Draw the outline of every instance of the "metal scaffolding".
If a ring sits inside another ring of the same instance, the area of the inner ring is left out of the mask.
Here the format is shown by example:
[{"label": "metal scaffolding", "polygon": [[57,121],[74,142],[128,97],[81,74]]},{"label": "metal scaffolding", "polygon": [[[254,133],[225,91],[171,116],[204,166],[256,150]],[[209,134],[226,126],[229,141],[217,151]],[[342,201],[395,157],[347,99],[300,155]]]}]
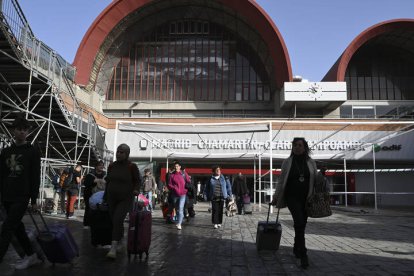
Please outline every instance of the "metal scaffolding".
[{"label": "metal scaffolding", "polygon": [[9,130],[9,126],[17,113],[24,113],[26,117],[32,124],[32,129],[28,139],[40,148],[42,158],[41,187],[40,199],[43,204],[44,189],[58,168],[72,166],[80,163],[89,170],[92,161],[103,160],[107,163],[112,159],[112,152],[107,149],[105,145],[104,135],[99,128],[92,114],[79,105],[73,87],[73,80],[76,72],[75,68],[49,47],[35,37],[17,1],[13,0],[2,0],[0,4],[0,127],[0,147],[10,144],[13,138]]}]

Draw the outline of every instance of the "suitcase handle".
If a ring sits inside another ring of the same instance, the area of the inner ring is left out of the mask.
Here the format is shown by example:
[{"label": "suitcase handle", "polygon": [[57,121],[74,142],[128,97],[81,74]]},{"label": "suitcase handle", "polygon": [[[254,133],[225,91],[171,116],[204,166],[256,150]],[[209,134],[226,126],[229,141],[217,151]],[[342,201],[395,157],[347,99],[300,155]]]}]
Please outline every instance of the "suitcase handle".
[{"label": "suitcase handle", "polygon": [[[38,224],[34,218],[33,214],[31,210],[28,210],[28,212],[31,218],[38,233],[41,234],[41,232]],[[40,211],[36,211],[36,213],[38,213],[48,233],[50,233],[49,227],[48,226],[45,220]]]},{"label": "suitcase handle", "polygon": [[[269,203],[269,206],[267,216],[266,225],[270,224],[269,223],[269,218],[271,206],[271,203]],[[276,223],[278,223],[280,208],[278,208],[277,217],[276,219]]]}]

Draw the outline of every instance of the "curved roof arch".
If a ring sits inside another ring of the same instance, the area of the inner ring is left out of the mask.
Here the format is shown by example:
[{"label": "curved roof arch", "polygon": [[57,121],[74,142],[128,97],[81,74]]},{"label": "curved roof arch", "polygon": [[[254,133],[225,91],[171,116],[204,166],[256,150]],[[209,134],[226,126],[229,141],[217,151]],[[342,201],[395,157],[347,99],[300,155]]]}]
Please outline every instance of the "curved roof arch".
[{"label": "curved roof arch", "polygon": [[391,20],[385,21],[372,26],[365,30],[361,33],[352,41],[322,80],[327,81],[344,81],[347,68],[352,58],[357,51],[368,42],[378,36],[394,31],[409,30],[414,33],[414,19],[395,19]]},{"label": "curved roof arch", "polygon": [[[94,21],[84,36],[77,51],[74,61],[74,65],[77,69],[77,73],[75,78],[75,82],[80,85],[88,85],[94,65],[95,58],[101,46],[110,33],[126,16],[135,11],[154,1],[152,0],[118,0],[113,2],[101,12],[101,13]],[[275,79],[279,88],[283,87],[283,82],[292,80],[292,73],[290,60],[285,43],[279,31],[274,23],[262,8],[253,0],[215,0],[224,6],[233,10],[240,15],[254,28],[258,31],[268,47],[272,58],[276,67]]]}]

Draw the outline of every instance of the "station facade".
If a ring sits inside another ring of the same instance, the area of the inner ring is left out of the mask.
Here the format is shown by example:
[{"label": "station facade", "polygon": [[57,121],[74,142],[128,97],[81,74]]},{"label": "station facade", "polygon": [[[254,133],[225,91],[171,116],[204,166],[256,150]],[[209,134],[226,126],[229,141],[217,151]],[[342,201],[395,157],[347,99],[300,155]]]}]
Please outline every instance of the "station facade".
[{"label": "station facade", "polygon": [[[260,190],[257,196],[266,199],[270,185],[268,176],[264,176],[272,164],[275,184],[282,160],[289,156],[292,137],[304,137],[309,140],[318,166],[328,166],[334,204],[371,204],[375,201],[383,205],[412,205],[414,197],[413,173],[414,163],[413,126],[414,104],[414,19],[398,19],[379,23],[364,31],[351,42],[322,80],[313,82],[306,82],[293,76],[288,51],[281,35],[274,22],[254,0],[173,0],[115,0],[94,21],[83,38],[75,57],[77,97],[95,114],[98,123],[106,133],[106,145],[112,150],[122,142],[131,145],[131,159],[143,167],[151,167],[162,182],[167,166],[175,159],[182,161],[195,182],[202,182],[209,176],[211,164],[221,163],[225,173],[231,176],[240,172],[245,174],[251,190]],[[263,180],[263,186],[257,187],[259,178]]]}]

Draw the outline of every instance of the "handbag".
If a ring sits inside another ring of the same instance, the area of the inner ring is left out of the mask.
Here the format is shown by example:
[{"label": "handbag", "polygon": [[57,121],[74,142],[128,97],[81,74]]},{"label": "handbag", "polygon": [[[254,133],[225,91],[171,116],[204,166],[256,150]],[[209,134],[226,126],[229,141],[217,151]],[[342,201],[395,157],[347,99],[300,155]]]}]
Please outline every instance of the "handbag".
[{"label": "handbag", "polygon": [[316,183],[316,185],[314,185],[314,191],[307,203],[306,207],[307,215],[312,218],[320,218],[327,217],[332,215],[332,213],[330,205],[330,195],[326,188],[326,182],[322,180],[322,183]]}]

